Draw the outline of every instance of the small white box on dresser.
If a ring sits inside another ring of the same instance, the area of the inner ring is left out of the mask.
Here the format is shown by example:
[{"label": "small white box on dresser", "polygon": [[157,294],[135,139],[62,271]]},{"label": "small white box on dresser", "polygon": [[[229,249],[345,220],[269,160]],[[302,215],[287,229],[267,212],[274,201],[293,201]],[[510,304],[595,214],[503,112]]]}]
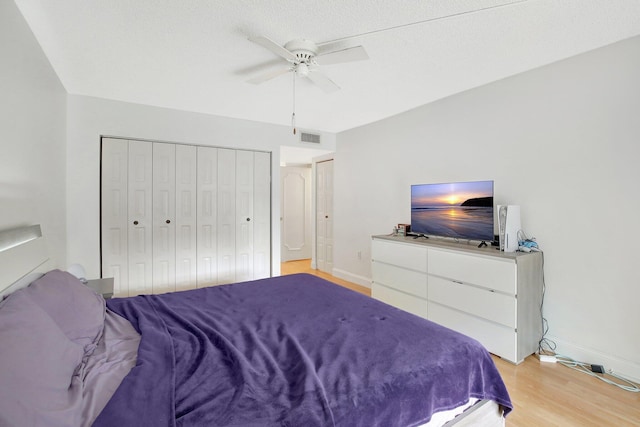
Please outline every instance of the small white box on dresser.
[{"label": "small white box on dresser", "polygon": [[514,363],[519,363],[527,356],[535,352],[542,334],[540,306],[542,302],[542,253],[506,253],[498,251],[491,247],[478,248],[474,245],[432,240],[416,240],[410,237],[394,236],[372,236],[372,297],[470,336],[481,342],[489,351]]}]

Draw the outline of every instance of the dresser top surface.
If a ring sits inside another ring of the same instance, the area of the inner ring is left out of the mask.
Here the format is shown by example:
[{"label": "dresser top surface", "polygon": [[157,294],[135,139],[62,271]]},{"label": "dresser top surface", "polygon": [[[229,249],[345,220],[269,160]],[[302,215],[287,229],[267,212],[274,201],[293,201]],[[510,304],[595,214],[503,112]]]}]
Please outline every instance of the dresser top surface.
[{"label": "dresser top surface", "polygon": [[478,248],[478,242],[474,241],[462,241],[458,242],[435,238],[429,238],[421,237],[415,238],[415,236],[373,235],[372,239],[382,240],[400,243],[452,250],[466,252],[478,255],[484,255],[507,259],[517,259],[518,257],[534,255],[541,252],[504,252],[499,250],[499,248],[488,245],[487,247]]}]

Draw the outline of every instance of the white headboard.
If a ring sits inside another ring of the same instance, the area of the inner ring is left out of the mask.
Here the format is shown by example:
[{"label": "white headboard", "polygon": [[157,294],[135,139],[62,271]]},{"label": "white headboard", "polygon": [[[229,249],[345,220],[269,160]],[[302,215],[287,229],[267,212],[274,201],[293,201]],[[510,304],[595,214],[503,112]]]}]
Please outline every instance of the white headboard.
[{"label": "white headboard", "polygon": [[0,300],[6,295],[29,284],[44,272],[39,270],[49,259],[40,225],[33,225],[4,231],[0,231]]}]

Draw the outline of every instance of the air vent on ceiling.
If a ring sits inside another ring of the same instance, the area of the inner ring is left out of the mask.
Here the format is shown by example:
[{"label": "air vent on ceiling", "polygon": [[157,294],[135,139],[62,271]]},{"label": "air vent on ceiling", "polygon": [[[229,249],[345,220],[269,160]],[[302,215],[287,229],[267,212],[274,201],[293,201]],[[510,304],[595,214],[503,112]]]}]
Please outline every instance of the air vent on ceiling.
[{"label": "air vent on ceiling", "polygon": [[309,143],[320,144],[320,135],[316,134],[301,132],[300,135],[300,141],[303,142]]}]

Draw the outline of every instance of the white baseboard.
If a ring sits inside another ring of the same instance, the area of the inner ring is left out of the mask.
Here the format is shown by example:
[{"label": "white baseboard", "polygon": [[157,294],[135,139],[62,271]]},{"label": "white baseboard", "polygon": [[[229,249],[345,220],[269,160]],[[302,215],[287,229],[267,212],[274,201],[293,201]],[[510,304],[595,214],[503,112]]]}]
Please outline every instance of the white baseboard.
[{"label": "white baseboard", "polygon": [[615,356],[594,350],[581,347],[572,343],[553,336],[548,336],[548,338],[557,344],[556,353],[562,355],[566,356],[578,361],[592,364],[603,365],[606,371],[612,370],[615,373],[637,383],[640,383],[640,364],[635,362],[619,358]]},{"label": "white baseboard", "polygon": [[371,279],[363,276],[353,274],[344,270],[334,268],[332,271],[332,275],[341,279],[346,280],[359,285],[367,288],[371,288]]}]

